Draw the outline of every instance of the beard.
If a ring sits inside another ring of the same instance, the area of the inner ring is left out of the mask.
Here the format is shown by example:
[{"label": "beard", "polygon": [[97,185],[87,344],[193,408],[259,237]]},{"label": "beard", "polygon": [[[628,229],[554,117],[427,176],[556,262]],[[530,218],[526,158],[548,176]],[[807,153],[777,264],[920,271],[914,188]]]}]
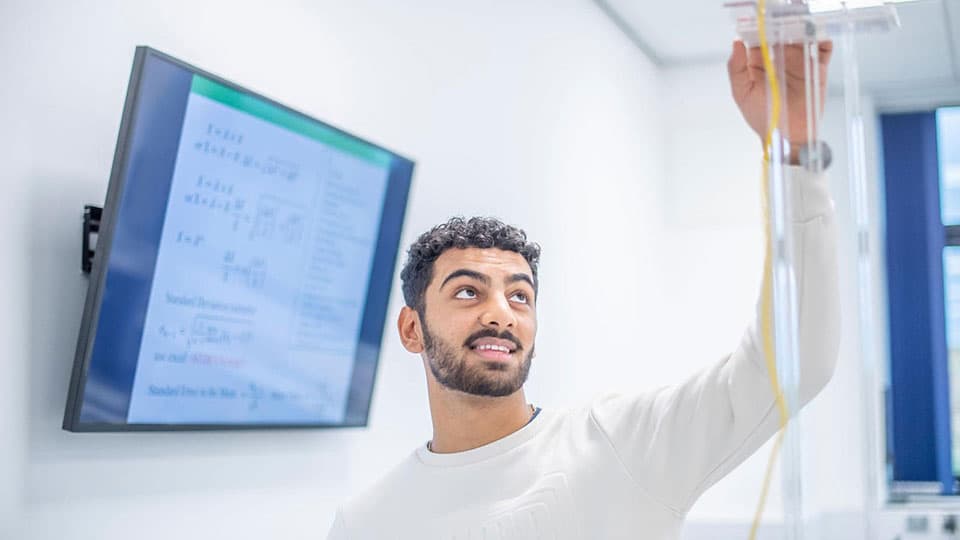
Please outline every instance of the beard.
[{"label": "beard", "polygon": [[[460,348],[431,333],[425,322],[425,317],[421,317],[424,333],[425,352],[429,366],[436,380],[444,387],[476,396],[493,397],[504,397],[512,394],[521,388],[527,379],[534,354],[534,345],[526,355],[518,340],[508,331],[500,332],[490,329],[481,330],[470,336]],[[469,343],[482,337],[491,337],[512,341],[517,347],[514,353],[523,355],[519,364],[494,362],[479,362],[473,365],[468,364],[465,349],[469,349]]]}]

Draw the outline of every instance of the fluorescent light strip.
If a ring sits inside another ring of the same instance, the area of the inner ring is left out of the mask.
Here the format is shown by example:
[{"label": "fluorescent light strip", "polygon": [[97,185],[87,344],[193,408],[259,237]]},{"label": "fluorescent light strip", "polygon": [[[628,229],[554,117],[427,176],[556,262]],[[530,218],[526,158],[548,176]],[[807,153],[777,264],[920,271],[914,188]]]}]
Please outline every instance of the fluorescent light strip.
[{"label": "fluorescent light strip", "polygon": [[841,11],[845,9],[852,10],[874,7],[879,7],[888,4],[897,4],[901,3],[914,2],[919,0],[889,0],[885,1],[879,0],[809,0],[808,6],[811,13],[815,13]]}]

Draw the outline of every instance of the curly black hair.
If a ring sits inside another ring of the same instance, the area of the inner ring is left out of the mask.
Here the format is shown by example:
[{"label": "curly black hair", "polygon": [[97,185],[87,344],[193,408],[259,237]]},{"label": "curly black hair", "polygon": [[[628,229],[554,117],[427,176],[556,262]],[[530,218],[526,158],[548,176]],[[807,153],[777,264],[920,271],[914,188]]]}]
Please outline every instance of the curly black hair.
[{"label": "curly black hair", "polygon": [[534,292],[538,292],[538,265],[541,247],[536,243],[528,241],[526,233],[521,229],[508,225],[497,219],[486,217],[474,217],[467,219],[458,216],[434,227],[420,236],[408,249],[408,258],[401,272],[402,290],[406,305],[418,311],[423,316],[425,308],[424,293],[432,278],[434,261],[444,252],[452,248],[464,249],[473,247],[483,249],[494,248],[515,252],[523,256],[530,266],[533,274]]}]

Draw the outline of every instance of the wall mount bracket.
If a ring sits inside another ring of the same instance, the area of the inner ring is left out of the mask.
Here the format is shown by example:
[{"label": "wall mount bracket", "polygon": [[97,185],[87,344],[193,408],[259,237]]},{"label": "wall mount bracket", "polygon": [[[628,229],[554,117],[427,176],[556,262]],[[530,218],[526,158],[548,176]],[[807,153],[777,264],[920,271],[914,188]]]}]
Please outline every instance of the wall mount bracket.
[{"label": "wall mount bracket", "polygon": [[92,270],[92,263],[95,252],[102,214],[102,207],[91,205],[84,205],[84,211],[82,229],[82,242],[81,265],[84,274],[90,274]]}]

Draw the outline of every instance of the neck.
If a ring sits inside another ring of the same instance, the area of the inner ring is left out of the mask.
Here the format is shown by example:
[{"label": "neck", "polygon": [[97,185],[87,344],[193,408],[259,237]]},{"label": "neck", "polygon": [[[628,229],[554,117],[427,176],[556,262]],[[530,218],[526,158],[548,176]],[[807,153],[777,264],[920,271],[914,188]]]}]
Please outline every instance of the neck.
[{"label": "neck", "polygon": [[429,398],[433,427],[433,438],[430,445],[432,451],[438,453],[450,453],[466,451],[491,443],[515,432],[527,424],[532,416],[532,408],[527,402],[522,388],[513,394],[502,397],[487,397],[475,396],[451,390],[441,386],[432,377],[428,377]]}]

